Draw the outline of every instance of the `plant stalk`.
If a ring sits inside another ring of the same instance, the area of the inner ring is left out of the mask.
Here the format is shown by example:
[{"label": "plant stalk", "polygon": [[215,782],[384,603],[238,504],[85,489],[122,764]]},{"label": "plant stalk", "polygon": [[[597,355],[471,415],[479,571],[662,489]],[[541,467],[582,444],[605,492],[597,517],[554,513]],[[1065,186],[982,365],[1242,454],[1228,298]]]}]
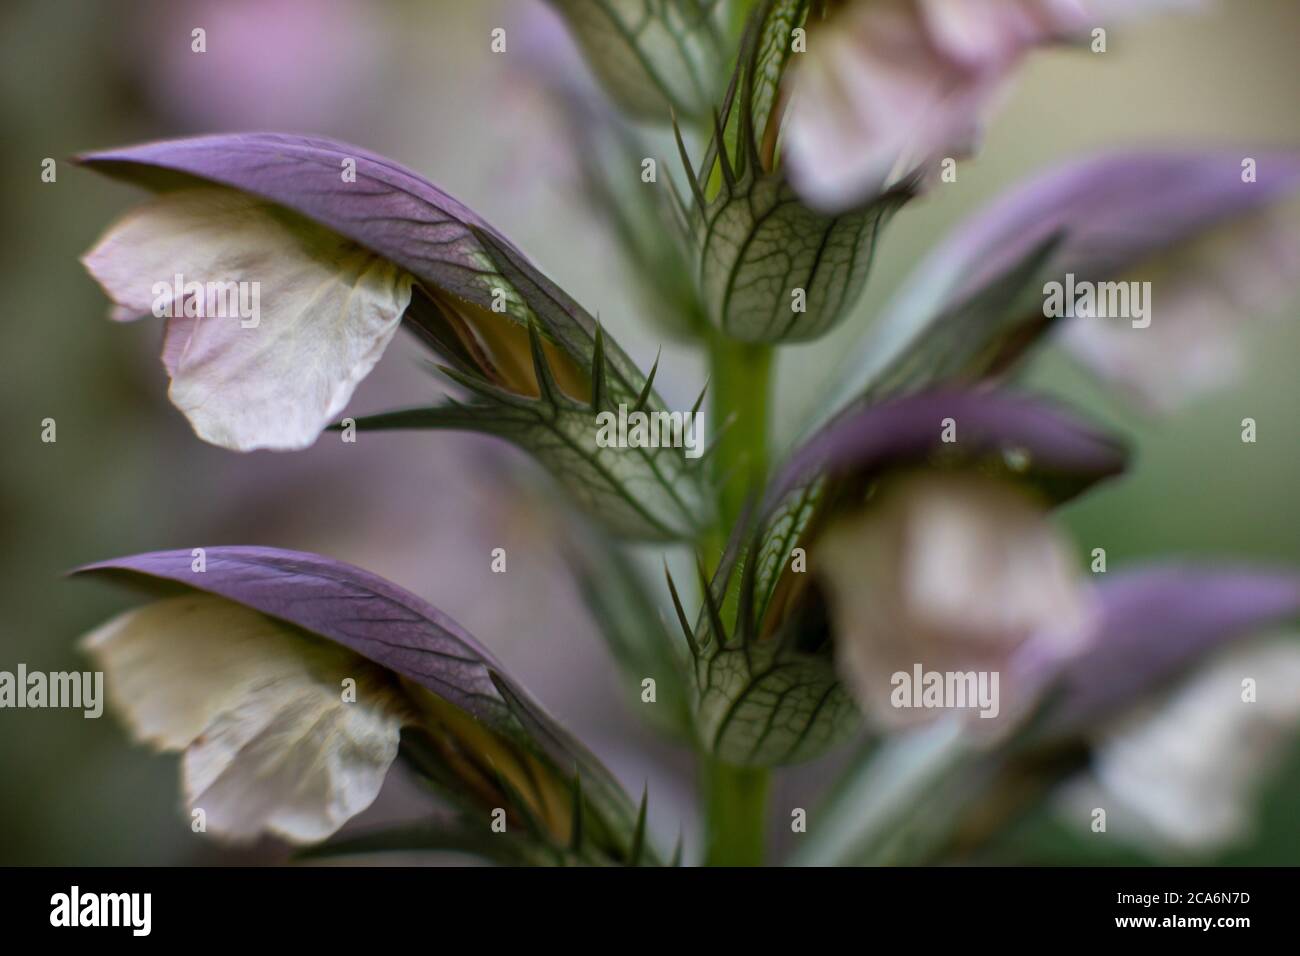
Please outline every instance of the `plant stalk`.
[{"label": "plant stalk", "polygon": [[[719,522],[710,559],[718,560],[750,497],[760,494],[767,477],[768,461],[769,394],[772,365],[772,347],[737,342],[715,332],[710,342],[711,370],[711,432],[718,447],[712,452],[718,496]],[[701,757],[706,818],[706,866],[755,866],[763,864],[770,770],[732,766],[705,754]]]},{"label": "plant stalk", "polygon": [[748,768],[732,766],[704,756],[706,824],[705,866],[761,866],[764,860],[766,817],[770,772],[767,768]]},{"label": "plant stalk", "polygon": [[719,488],[719,530],[724,541],[739,519],[749,496],[759,494],[767,477],[768,459],[769,389],[772,364],[771,346],[737,342],[715,332],[711,345],[711,433],[718,446],[713,453],[715,479]]}]

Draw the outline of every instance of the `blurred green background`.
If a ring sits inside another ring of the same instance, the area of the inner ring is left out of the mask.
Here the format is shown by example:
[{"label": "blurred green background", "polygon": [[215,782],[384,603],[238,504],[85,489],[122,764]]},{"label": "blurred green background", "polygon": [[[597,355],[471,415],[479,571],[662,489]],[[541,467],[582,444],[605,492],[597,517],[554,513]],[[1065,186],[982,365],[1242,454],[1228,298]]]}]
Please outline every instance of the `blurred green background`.
[{"label": "blurred green background", "polygon": [[[0,128],[4,128],[0,396],[8,424],[0,483],[0,669],[66,670],[84,666],[74,641],[131,599],[62,575],[78,563],[148,549],[250,542],[321,551],[383,573],[447,609],[494,650],[636,790],[651,780],[653,822],[670,842],[683,815],[689,845],[694,829],[690,765],[636,725],[525,488],[535,473],[525,458],[484,439],[450,435],[364,438],[357,456],[327,442],[299,455],[234,455],[200,444],[166,400],[156,326],[109,324],[104,299],[77,260],[136,194],[68,163],[77,151],[199,131],[272,128],[325,134],[364,145],[421,171],[497,225],[594,313],[647,366],[659,344],[608,237],[573,198],[549,118],[524,66],[488,52],[488,30],[504,24],[521,40],[548,17],[539,0],[221,0],[217,2],[96,2],[92,0],[7,0],[0,11]],[[841,356],[910,267],[949,226],[1031,170],[1097,147],[1133,143],[1300,144],[1300,5],[1291,0],[1232,0],[1198,14],[1159,17],[1111,30],[1108,54],[1061,50],[1033,57],[975,161],[961,164],[959,179],[912,206],[887,231],[867,294],[851,320],[823,341],[782,354],[777,428],[788,438]],[[1051,351],[1035,363],[1030,379],[1130,435],[1138,451],[1134,472],[1066,513],[1082,551],[1105,546],[1112,569],[1152,556],[1212,554],[1300,564],[1296,301],[1274,321],[1251,325],[1249,375],[1171,418],[1144,419]],[[78,711],[0,711],[0,864],[165,863],[279,858],[276,846],[223,851],[191,835],[179,805],[176,761],[130,745],[113,719],[83,720]],[[1227,862],[1300,862],[1299,761],[1269,787],[1257,838],[1224,858]],[[352,405],[359,413],[426,400],[435,393],[407,345],[391,350]],[[1046,816],[1030,820],[999,848],[999,860],[1106,862],[1111,851],[1084,846]],[[688,407],[705,376],[698,355],[666,342],[662,385],[672,407]],[[774,806],[807,805],[832,764],[782,773]],[[397,779],[368,817],[402,814],[410,798]],[[509,593],[481,557],[498,544],[511,549]],[[1242,446],[1238,422],[1247,415],[1261,423],[1258,445]],[[190,30],[205,27],[209,53],[191,54]],[[43,418],[57,420],[57,443],[40,442]],[[40,181],[43,158],[57,159],[57,182]]]}]

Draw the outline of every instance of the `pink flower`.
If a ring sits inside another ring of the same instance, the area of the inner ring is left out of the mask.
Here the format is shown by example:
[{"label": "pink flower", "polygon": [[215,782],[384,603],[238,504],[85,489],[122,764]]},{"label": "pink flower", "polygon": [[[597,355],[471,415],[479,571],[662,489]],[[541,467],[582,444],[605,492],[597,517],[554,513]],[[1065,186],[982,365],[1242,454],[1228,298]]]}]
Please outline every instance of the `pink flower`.
[{"label": "pink flower", "polygon": [[984,120],[1004,92],[1025,55],[1037,47],[1086,37],[1111,14],[1140,12],[1169,2],[1135,0],[1122,11],[1116,4],[1086,0],[856,0],[811,29],[806,53],[799,57],[789,79],[790,105],[784,152],[795,187],[808,203],[830,213],[849,208],[937,160],[970,154],[977,142]]}]

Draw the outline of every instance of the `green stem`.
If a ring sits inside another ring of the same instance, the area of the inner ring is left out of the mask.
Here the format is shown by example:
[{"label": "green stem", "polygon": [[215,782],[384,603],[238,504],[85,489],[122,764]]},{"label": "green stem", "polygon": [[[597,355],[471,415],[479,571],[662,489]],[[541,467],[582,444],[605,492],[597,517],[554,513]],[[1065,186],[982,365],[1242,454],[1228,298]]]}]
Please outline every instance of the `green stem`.
[{"label": "green stem", "polygon": [[[727,538],[739,519],[749,496],[760,492],[767,477],[768,460],[769,390],[773,355],[770,346],[740,343],[715,333],[710,342],[711,370],[711,430],[717,448],[712,452],[719,497],[718,504],[719,519],[712,557],[719,558]],[[754,866],[763,864],[769,772],[766,768],[738,768],[707,755],[701,756],[706,817],[706,866]]]},{"label": "green stem", "polygon": [[770,346],[736,342],[716,333],[711,343],[711,430],[718,447],[713,453],[715,477],[719,487],[719,529],[724,540],[739,518],[748,495],[761,491],[767,472],[769,397],[772,351]]},{"label": "green stem", "polygon": [[707,822],[705,864],[709,866],[759,866],[763,864],[766,820],[766,809],[770,772],[765,768],[745,768],[732,766],[704,757],[706,818]]}]

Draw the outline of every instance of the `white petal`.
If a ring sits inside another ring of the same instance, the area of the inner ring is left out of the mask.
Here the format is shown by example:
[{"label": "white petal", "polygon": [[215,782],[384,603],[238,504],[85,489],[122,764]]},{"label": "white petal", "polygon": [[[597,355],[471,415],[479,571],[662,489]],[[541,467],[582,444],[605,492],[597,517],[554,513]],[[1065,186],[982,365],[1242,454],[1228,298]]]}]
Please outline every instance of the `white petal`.
[{"label": "white petal", "polygon": [[[203,735],[186,750],[182,766],[187,804],[204,809],[210,829],[233,839],[253,838],[265,830],[295,842],[321,842],[374,801],[397,751],[400,722],[394,713],[342,702],[340,685],[327,686],[301,675],[257,686],[232,709],[217,715]],[[371,694],[376,688],[362,685],[358,695]]]},{"label": "white petal", "polygon": [[936,718],[938,713],[895,708],[890,702],[892,675],[920,664],[926,672],[999,672],[1002,714],[1019,714],[1029,702],[1033,688],[1017,687],[1013,655],[1028,640],[1059,640],[1064,654],[1071,637],[1082,633],[1087,613],[1086,596],[1073,554],[1038,503],[1013,485],[970,474],[911,476],[884,490],[857,515],[840,520],[816,544],[816,564],[829,593],[839,666],[863,707],[882,724],[898,726]]},{"label": "white petal", "polygon": [[[163,600],[122,614],[86,637],[83,645],[105,672],[110,701],[138,737],[163,749],[183,751],[184,790],[191,809],[203,809],[209,831],[233,839],[249,839],[267,831],[298,842],[322,841],[374,800],[397,751],[406,704],[384,671],[347,650],[307,636],[243,606],[214,596],[197,594]],[[344,701],[343,679],[356,680],[355,702]]]},{"label": "white petal", "polygon": [[[1277,763],[1300,723],[1300,643],[1290,640],[1233,649],[1202,670],[1163,701],[1129,714],[1099,734],[1091,771],[1062,796],[1061,810],[1082,821],[1093,806],[1108,808],[1107,827],[1129,840],[1156,849],[1208,850],[1228,845],[1250,835],[1251,799],[1262,774]],[[1243,678],[1256,682],[1256,702],[1243,702]]]},{"label": "white petal", "polygon": [[172,378],[171,397],[202,439],[238,451],[308,447],[345,406],[356,386],[373,368],[397,329],[411,295],[411,277],[386,260],[286,210],[230,189],[202,187],[161,194],[121,219],[84,258],[85,264],[116,304],[113,317],[156,314],[163,309],[182,311],[169,292],[179,274],[185,283],[238,283],[246,305],[256,304],[256,325],[249,313],[168,318],[163,360]]}]

